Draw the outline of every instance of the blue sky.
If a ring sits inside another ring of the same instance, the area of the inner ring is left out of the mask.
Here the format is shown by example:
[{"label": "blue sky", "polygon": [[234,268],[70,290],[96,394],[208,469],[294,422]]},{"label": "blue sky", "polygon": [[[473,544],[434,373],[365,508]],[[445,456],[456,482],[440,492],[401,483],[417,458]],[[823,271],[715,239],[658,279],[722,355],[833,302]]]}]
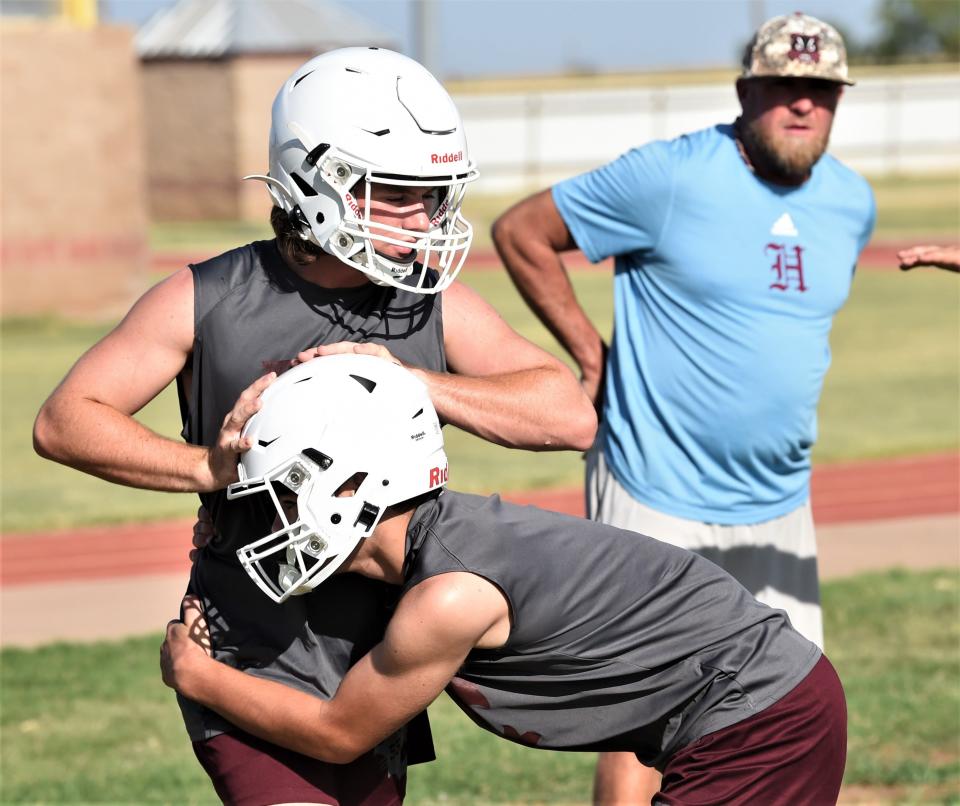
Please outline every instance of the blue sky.
[{"label": "blue sky", "polygon": [[[429,60],[434,71],[446,78],[556,73],[573,69],[609,72],[679,67],[733,66],[759,20],[800,10],[834,23],[858,40],[868,40],[876,31],[874,19],[879,0],[811,0],[801,3],[791,0],[427,0],[434,26]],[[398,37],[405,52],[417,56],[412,35],[415,10],[411,0],[339,0],[342,4]],[[175,0],[108,0],[102,3],[106,19],[138,25]]]}]

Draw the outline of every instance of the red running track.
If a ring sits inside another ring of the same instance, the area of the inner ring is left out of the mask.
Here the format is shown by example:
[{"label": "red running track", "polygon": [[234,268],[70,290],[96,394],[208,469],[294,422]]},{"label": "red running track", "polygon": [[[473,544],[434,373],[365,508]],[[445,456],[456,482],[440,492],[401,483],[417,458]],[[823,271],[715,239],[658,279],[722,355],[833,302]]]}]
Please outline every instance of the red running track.
[{"label": "red running track", "polygon": [[[183,573],[186,580],[193,520],[105,527],[81,528],[48,533],[6,534],[0,541],[0,585],[9,586],[101,578],[131,577],[156,574]],[[960,454],[948,453],[898,459],[838,464],[814,469],[812,484],[814,519],[822,524],[876,520],[960,512]],[[509,500],[575,515],[584,515],[582,493],[579,487],[503,495]]]},{"label": "red running track", "polygon": [[[861,268],[872,270],[898,270],[898,265],[896,255],[899,250],[915,245],[913,242],[894,242],[883,241],[869,244],[863,251],[858,262]],[[171,273],[189,264],[198,262],[212,256],[199,250],[193,253],[159,252],[151,255],[151,267],[153,271],[161,273]],[[474,249],[464,270],[468,275],[470,271],[501,270],[502,263],[493,248],[488,247],[484,249]],[[580,251],[573,251],[565,254],[564,261],[568,267],[580,270],[594,268],[598,270],[612,271],[612,261],[608,260],[592,265]]]}]

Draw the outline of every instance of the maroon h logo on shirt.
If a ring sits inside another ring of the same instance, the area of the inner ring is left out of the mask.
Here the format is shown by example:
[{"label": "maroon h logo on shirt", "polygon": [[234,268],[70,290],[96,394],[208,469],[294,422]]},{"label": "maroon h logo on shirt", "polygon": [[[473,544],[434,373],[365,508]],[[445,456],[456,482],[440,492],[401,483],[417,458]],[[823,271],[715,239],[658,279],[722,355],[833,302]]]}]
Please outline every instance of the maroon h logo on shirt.
[{"label": "maroon h logo on shirt", "polygon": [[804,249],[800,246],[787,247],[783,244],[768,243],[764,249],[768,255],[773,254],[773,262],[770,269],[775,273],[775,281],[768,287],[781,291],[788,291],[792,285],[798,292],[804,292],[808,289],[804,282],[802,255]]}]

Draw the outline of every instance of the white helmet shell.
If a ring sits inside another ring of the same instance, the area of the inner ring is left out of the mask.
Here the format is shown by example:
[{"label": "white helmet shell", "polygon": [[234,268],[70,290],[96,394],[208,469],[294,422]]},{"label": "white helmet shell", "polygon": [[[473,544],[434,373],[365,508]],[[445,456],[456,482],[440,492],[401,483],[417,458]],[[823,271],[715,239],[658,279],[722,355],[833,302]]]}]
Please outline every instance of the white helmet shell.
[{"label": "white helmet shell", "polygon": [[[273,105],[269,150],[270,176],[247,177],[265,180],[274,203],[285,211],[300,228],[300,236],[380,283],[434,294],[450,284],[462,266],[472,240],[472,229],[460,212],[466,184],[479,175],[470,159],[460,115],[446,90],[422,65],[400,54],[377,48],[346,48],[323,53],[298,68],[279,90]],[[357,200],[358,186],[367,200],[375,184],[441,189],[441,194],[426,233],[379,223],[371,230],[368,204],[363,210]],[[408,261],[392,260],[377,252],[377,245],[415,246],[415,252]],[[424,285],[428,266],[440,272],[439,282],[432,286]],[[417,269],[420,276],[408,280]]]},{"label": "white helmet shell", "polygon": [[[277,510],[281,528],[240,548],[236,554],[250,577],[265,594],[278,603],[294,595],[309,592],[339,568],[362,539],[370,535],[388,507],[444,487],[447,480],[447,461],[440,424],[424,384],[407,370],[387,360],[367,355],[344,354],[317,358],[283,373],[262,395],[263,406],[247,423],[242,434],[252,440],[254,446],[242,456],[238,469],[240,481],[228,487],[228,498],[267,493]],[[281,506],[275,482],[297,494],[298,518],[291,523]],[[338,490],[348,481],[360,482],[352,496],[337,497]]]}]

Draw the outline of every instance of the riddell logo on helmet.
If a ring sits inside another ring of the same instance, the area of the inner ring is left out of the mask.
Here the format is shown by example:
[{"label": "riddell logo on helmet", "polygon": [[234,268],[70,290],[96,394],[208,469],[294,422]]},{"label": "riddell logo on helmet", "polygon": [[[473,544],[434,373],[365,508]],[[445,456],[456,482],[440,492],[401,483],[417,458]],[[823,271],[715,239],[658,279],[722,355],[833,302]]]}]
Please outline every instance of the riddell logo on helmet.
[{"label": "riddell logo on helmet", "polygon": [[441,223],[446,216],[449,205],[449,195],[442,203],[431,219],[431,227],[435,227]]},{"label": "riddell logo on helmet", "polygon": [[429,473],[429,486],[431,489],[442,484],[445,484],[448,480],[448,466],[430,468]]},{"label": "riddell logo on helmet", "polygon": [[360,209],[357,203],[351,194],[348,192],[343,195],[348,205],[353,212],[358,218],[362,218],[362,214]]},{"label": "riddell logo on helmet", "polygon": [[442,164],[455,162],[459,162],[463,160],[463,151],[440,154],[435,153],[431,154],[431,164]]}]

